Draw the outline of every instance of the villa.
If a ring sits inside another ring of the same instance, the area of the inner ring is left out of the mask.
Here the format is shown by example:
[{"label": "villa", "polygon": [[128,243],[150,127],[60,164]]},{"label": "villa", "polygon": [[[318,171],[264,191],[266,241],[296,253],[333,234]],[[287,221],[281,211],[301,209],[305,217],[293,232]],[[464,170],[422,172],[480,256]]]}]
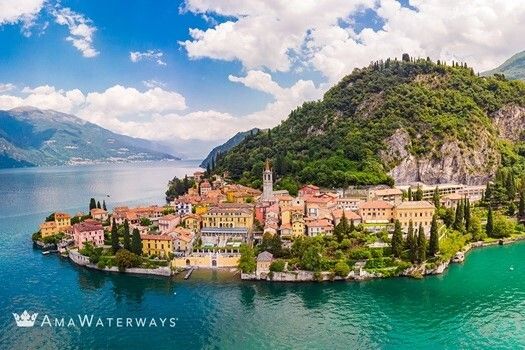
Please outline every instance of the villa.
[{"label": "villa", "polygon": [[74,243],[79,249],[83,249],[84,245],[88,242],[92,243],[94,247],[95,246],[100,246],[104,245],[104,229],[101,223],[95,220],[89,219],[79,223],[73,225],[72,232]]},{"label": "villa", "polygon": [[179,225],[181,221],[181,217],[177,215],[169,214],[159,218],[158,224],[158,228],[160,233],[165,233],[173,229]]},{"label": "villa", "polygon": [[169,257],[173,250],[173,246],[172,237],[165,235],[141,235],[142,247],[142,251],[143,255],[150,256]]}]

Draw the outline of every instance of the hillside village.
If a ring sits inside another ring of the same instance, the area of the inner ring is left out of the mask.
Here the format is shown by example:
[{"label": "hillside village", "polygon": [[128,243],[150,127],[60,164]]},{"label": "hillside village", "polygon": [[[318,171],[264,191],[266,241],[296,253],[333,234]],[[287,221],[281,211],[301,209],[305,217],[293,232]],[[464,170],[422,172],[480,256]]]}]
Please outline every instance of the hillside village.
[{"label": "hillside village", "polygon": [[[469,186],[458,184],[440,184],[432,187],[419,183],[397,187],[375,186],[332,190],[309,184],[300,188],[296,197],[283,190],[274,190],[273,172],[268,160],[262,174],[262,191],[228,181],[228,177],[201,172],[170,182],[170,201],[166,206],[114,207],[110,212],[105,204],[91,199],[89,214],[79,213],[73,216],[60,212],[50,214],[33,238],[42,245],[57,245],[58,250],[77,262],[84,257],[83,264],[89,263],[102,269],[114,266],[122,270],[137,267],[179,270],[190,268],[240,268],[245,278],[266,279],[275,272],[292,271],[331,271],[343,277],[353,273],[356,267],[369,267],[368,271],[377,269],[378,274],[398,273],[414,264],[426,262],[428,268],[450,259],[470,240],[475,241],[481,235],[481,216],[493,226],[493,211],[472,217],[477,203],[487,201],[486,191],[495,192],[501,191],[497,185]],[[440,241],[449,246],[447,254],[439,249]],[[313,252],[322,258],[317,260],[307,256]],[[524,200],[520,194],[520,210]],[[464,235],[453,235],[456,230]]]}]

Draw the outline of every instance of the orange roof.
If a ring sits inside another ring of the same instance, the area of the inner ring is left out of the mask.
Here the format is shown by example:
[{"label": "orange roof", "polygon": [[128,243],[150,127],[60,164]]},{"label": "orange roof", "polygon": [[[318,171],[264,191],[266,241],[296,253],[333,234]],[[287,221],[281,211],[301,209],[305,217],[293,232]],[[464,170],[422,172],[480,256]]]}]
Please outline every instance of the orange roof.
[{"label": "orange roof", "polygon": [[360,204],[359,207],[361,209],[391,209],[394,207],[393,204],[380,200],[374,200],[372,201],[366,201]]},{"label": "orange roof", "polygon": [[90,211],[92,215],[95,214],[103,214],[107,213],[107,211],[103,209],[95,208],[93,209],[90,210]]},{"label": "orange roof", "polygon": [[169,214],[159,218],[159,222],[160,220],[165,221],[170,221],[179,219],[179,216],[171,214]]},{"label": "orange roof", "polygon": [[56,220],[57,219],[68,219],[72,217],[69,214],[60,212],[56,212],[54,215]]},{"label": "orange roof", "polygon": [[381,189],[374,191],[375,195],[378,196],[385,196],[398,195],[402,195],[403,192],[399,189],[395,188],[389,188],[387,189]]},{"label": "orange roof", "polygon": [[143,240],[153,240],[166,241],[170,241],[173,239],[169,236],[163,235],[153,235],[149,234],[151,235],[142,235],[141,238]]},{"label": "orange roof", "polygon": [[333,227],[333,225],[329,220],[325,219],[318,219],[316,220],[308,220],[305,224],[309,227]]},{"label": "orange roof", "polygon": [[[344,213],[345,213],[345,217],[349,220],[360,220],[361,218],[358,214],[350,210],[345,210]],[[343,214],[343,210],[342,209],[339,209],[332,211],[332,214],[335,219],[341,219]]]},{"label": "orange roof", "polygon": [[306,188],[315,190],[319,190],[319,187],[311,184],[306,184],[308,185],[304,185],[301,189],[301,190]]},{"label": "orange roof", "polygon": [[395,208],[400,209],[434,209],[435,207],[433,204],[427,201],[406,201],[401,203]]}]

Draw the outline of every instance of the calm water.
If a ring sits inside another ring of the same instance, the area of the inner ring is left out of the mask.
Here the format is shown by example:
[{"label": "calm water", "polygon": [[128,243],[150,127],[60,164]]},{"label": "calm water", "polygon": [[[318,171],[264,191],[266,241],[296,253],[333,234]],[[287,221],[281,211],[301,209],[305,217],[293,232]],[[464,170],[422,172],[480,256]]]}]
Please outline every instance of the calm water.
[{"label": "calm water", "polygon": [[[109,194],[108,205],[135,204],[145,201],[162,203],[166,183],[169,178],[192,171],[196,163],[147,163],[145,164],[14,170],[0,171],[0,339],[0,349],[66,349],[70,348],[117,349],[171,349],[204,348],[245,349],[332,349],[389,348],[396,349],[429,348],[525,348],[525,244],[472,251],[464,265],[453,265],[445,275],[422,280],[396,279],[360,283],[306,284],[276,284],[240,282],[227,273],[197,272],[187,281],[108,274],[80,269],[55,256],[44,256],[32,247],[30,236],[43,216],[57,207],[72,213],[85,209],[90,196],[100,197]],[[97,317],[177,317],[177,325],[173,328],[53,328],[47,327],[17,328],[11,313],[25,310],[55,317],[74,317],[78,314],[93,314]]]}]

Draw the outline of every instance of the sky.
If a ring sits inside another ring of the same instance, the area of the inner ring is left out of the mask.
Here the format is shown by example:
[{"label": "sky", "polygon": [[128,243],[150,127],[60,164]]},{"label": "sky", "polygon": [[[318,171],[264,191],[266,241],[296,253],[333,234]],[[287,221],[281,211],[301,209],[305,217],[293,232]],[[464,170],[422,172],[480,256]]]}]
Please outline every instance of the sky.
[{"label": "sky", "polygon": [[296,107],[307,101],[320,99],[327,90],[355,68],[365,66],[375,60],[401,56],[405,51],[413,56],[430,57],[434,60],[464,61],[480,72],[496,67],[515,53],[525,50],[524,36],[525,8],[521,0],[242,0],[129,1],[106,0],[0,0],[0,110],[28,106],[69,113],[119,133],[163,142],[188,158],[202,158],[213,147],[223,142],[239,131],[277,126]]}]

